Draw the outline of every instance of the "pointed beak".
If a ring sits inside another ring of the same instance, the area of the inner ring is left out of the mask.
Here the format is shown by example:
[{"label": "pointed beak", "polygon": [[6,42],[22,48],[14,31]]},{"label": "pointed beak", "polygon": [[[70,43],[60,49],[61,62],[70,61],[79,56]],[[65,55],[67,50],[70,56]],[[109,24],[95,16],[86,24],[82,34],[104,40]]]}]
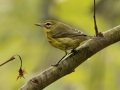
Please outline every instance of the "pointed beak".
[{"label": "pointed beak", "polygon": [[38,26],[43,27],[43,24],[41,23],[37,23],[34,25]]}]

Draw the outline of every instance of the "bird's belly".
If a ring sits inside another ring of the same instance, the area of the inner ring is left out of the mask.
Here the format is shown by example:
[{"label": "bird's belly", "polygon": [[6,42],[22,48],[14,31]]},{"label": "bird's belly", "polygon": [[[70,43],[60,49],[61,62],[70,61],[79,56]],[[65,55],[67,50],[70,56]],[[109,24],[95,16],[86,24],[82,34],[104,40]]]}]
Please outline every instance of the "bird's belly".
[{"label": "bird's belly", "polygon": [[68,50],[73,49],[79,46],[80,42],[79,43],[79,39],[63,38],[48,38],[48,42],[53,46],[62,50]]}]

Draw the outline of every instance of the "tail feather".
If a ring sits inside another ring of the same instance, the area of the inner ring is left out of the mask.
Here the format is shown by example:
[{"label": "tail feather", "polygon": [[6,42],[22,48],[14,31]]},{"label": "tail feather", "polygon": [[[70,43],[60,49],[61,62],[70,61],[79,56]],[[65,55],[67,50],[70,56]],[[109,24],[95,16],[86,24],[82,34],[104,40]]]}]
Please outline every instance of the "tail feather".
[{"label": "tail feather", "polygon": [[106,39],[104,37],[100,37],[94,36],[87,36],[87,39]]}]

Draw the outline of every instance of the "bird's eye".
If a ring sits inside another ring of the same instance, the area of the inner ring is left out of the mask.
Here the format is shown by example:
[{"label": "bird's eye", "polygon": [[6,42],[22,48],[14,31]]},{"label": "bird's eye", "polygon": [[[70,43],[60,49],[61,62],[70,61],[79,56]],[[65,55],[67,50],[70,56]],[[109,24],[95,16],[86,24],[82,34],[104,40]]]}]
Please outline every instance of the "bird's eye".
[{"label": "bird's eye", "polygon": [[45,25],[46,28],[49,28],[51,25],[50,21],[49,23],[48,21]]}]

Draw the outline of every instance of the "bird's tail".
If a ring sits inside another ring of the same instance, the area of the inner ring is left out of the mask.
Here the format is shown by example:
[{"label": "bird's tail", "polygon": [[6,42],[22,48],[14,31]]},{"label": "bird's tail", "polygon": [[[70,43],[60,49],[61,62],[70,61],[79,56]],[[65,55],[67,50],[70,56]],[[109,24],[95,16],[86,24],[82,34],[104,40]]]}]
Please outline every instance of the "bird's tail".
[{"label": "bird's tail", "polygon": [[97,39],[95,40],[102,39],[106,39],[104,37],[92,36],[87,36],[87,39]]}]

